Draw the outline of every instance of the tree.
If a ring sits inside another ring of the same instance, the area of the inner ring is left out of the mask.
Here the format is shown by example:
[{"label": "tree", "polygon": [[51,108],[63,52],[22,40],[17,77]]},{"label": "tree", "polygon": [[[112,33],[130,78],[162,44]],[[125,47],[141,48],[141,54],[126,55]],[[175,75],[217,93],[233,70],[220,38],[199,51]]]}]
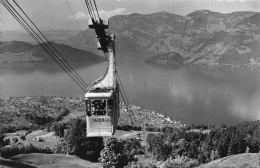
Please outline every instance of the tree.
[{"label": "tree", "polygon": [[98,159],[100,155],[100,152],[103,148],[103,138],[101,137],[87,138],[86,135],[86,123],[84,120],[78,119],[74,119],[73,121],[72,119],[71,125],[68,130],[65,136],[65,143],[67,146],[67,152],[70,154],[76,155],[82,158],[87,158],[91,157],[91,159],[95,158],[97,161],[97,157]]},{"label": "tree", "polygon": [[186,156],[188,153],[189,143],[184,139],[179,139],[178,141],[174,146],[174,154],[175,158],[177,156]]},{"label": "tree", "polygon": [[250,149],[247,145],[245,153],[250,153]]},{"label": "tree", "polygon": [[120,143],[116,138],[112,137],[113,138],[108,138],[106,142],[105,141],[105,146],[103,150],[101,151],[99,160],[104,168],[110,168],[112,167],[117,168],[121,168],[128,165],[128,161],[129,162],[133,161],[133,158],[131,158],[125,153],[124,152],[124,147],[121,141]]},{"label": "tree", "polygon": [[210,158],[211,158],[211,161],[221,158],[218,152],[218,150],[212,150]]},{"label": "tree", "polygon": [[210,161],[211,149],[212,151],[210,143],[204,142],[203,141],[201,145],[200,146],[200,150],[199,148],[200,152],[199,150],[200,154],[198,156],[199,161],[203,163],[208,162]]},{"label": "tree", "polygon": [[64,140],[60,140],[57,145],[56,148],[55,153],[63,154],[67,154],[67,150],[68,151],[66,142]]},{"label": "tree", "polygon": [[223,132],[222,132],[221,137],[219,137],[219,139],[217,147],[218,152],[221,157],[225,157],[229,154],[228,153],[229,144],[231,139],[230,135],[231,137],[230,133],[229,135],[227,131]]},{"label": "tree", "polygon": [[195,140],[189,143],[189,147],[187,151],[187,156],[190,158],[198,158],[199,151],[198,148],[200,144],[200,142],[197,138],[197,140]]},{"label": "tree", "polygon": [[163,161],[167,160],[167,158],[169,158],[172,152],[172,148],[171,144],[167,143],[163,143],[161,144],[157,144],[157,145],[154,150],[153,153],[154,157],[158,160],[162,160]]},{"label": "tree", "polygon": [[236,134],[232,137],[232,138],[229,145],[228,151],[228,155],[232,155],[242,153],[246,151],[246,144],[244,139],[242,135]]},{"label": "tree", "polygon": [[142,152],[142,147],[140,141],[138,139],[134,138],[129,138],[125,140],[121,140],[120,142],[122,143],[123,148],[123,152],[127,155],[128,159],[129,162],[136,161],[136,159],[134,159],[134,157],[135,155],[140,153],[141,152],[145,153],[144,152],[143,150]]},{"label": "tree", "polygon": [[149,149],[151,153],[156,160],[161,160],[165,161],[171,154],[172,150],[172,148],[171,144],[165,141],[167,139],[167,135],[165,134],[160,134],[156,135],[150,136],[151,139],[149,141],[147,140],[149,143]]},{"label": "tree", "polygon": [[146,143],[147,141],[146,149],[147,147],[147,150],[149,153],[152,152],[153,148],[154,148],[156,135],[152,133],[149,133],[147,136]]},{"label": "tree", "polygon": [[23,133],[20,137],[20,139],[24,141],[25,139],[26,141],[26,137]]},{"label": "tree", "polygon": [[18,142],[18,138],[14,137],[16,138],[13,138],[13,142],[16,143]]},{"label": "tree", "polygon": [[[5,135],[4,134],[0,134],[0,149],[5,146],[9,144],[10,143],[10,139],[5,139]],[[18,140],[18,139],[17,138],[17,140]]]},{"label": "tree", "polygon": [[64,133],[65,125],[57,122],[56,122],[52,123],[52,125],[51,130],[55,132],[55,136],[56,135],[60,137],[63,137],[64,135]]}]

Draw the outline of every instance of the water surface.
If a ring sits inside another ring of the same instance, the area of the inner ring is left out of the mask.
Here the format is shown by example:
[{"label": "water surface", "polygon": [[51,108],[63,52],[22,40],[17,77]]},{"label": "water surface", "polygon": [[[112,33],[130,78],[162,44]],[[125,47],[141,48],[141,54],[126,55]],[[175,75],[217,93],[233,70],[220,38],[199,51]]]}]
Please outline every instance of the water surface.
[{"label": "water surface", "polygon": [[[188,124],[214,124],[221,123],[230,124],[246,120],[249,121],[260,119],[260,69],[238,68],[224,68],[204,66],[188,65],[176,65],[169,67],[165,67],[155,66],[143,63],[130,62],[118,64],[118,71],[128,98],[130,103],[171,116],[178,121]],[[52,63],[18,63],[14,64],[0,64],[0,97],[23,96],[32,96],[36,95],[57,96],[83,97],[84,94],[78,87],[66,74],[61,71],[59,67]],[[80,75],[89,84],[96,79],[102,76],[106,69],[106,63],[85,67],[83,63],[76,63],[72,66],[75,67]]]}]

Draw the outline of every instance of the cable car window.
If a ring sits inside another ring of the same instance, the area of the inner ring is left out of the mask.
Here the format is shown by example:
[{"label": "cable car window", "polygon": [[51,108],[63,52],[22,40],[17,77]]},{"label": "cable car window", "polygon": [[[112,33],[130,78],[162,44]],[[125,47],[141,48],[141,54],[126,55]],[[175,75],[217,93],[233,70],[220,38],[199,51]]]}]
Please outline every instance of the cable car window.
[{"label": "cable car window", "polygon": [[90,104],[90,100],[86,100],[86,108],[87,116],[91,116],[91,111]]},{"label": "cable car window", "polygon": [[91,103],[91,114],[94,115],[106,115],[106,112],[107,100],[103,100],[105,99],[101,100],[92,100]]},{"label": "cable car window", "polygon": [[109,99],[108,102],[108,114],[109,116],[113,116],[112,110],[113,112],[114,103],[113,99]]}]

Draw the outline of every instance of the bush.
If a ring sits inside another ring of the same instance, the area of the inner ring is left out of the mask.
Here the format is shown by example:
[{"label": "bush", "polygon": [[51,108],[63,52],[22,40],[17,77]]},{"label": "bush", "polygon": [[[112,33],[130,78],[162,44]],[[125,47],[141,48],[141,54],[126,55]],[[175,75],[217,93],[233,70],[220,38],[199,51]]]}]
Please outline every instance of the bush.
[{"label": "bush", "polygon": [[20,154],[37,153],[46,153],[50,154],[54,152],[49,148],[48,147],[46,148],[40,148],[36,147],[31,144],[27,146],[22,146],[20,147],[15,145],[9,148],[2,148],[1,151],[1,157],[6,158]]},{"label": "bush", "polygon": [[47,132],[50,132],[51,131],[50,127],[52,127],[48,125],[46,129]]},{"label": "bush", "polygon": [[139,140],[135,138],[129,138],[125,140],[121,140],[120,143],[122,144],[124,153],[127,154],[131,161],[131,157],[134,157],[137,153],[138,155],[140,151],[141,154],[144,150],[142,148],[141,144]]},{"label": "bush", "polygon": [[50,129],[52,131],[54,131],[56,136],[63,137],[64,136],[65,124],[60,123],[56,122],[52,123],[52,125]]},{"label": "bush", "polygon": [[122,130],[122,126],[118,125],[117,126],[117,130]]},{"label": "bush", "polygon": [[137,162],[131,162],[126,166],[123,168],[155,168],[157,167],[150,164],[145,166],[141,163]]},{"label": "bush", "polygon": [[67,145],[63,139],[62,141],[60,141],[56,147],[56,149],[55,153],[62,154],[67,154],[68,150]]},{"label": "bush", "polygon": [[129,162],[134,162],[138,160],[134,158],[135,150],[132,150],[130,151],[126,149],[132,149],[131,145],[135,144],[137,143],[131,143],[131,139],[130,141],[119,141],[115,138],[111,137],[113,138],[108,138],[106,142],[105,141],[105,146],[103,150],[100,153],[101,156],[100,156],[99,160],[104,168],[110,168],[112,167],[117,168],[121,168],[128,165]]},{"label": "bush", "polygon": [[123,131],[127,131],[127,126],[126,125],[122,125],[122,129]]},{"label": "bush", "polygon": [[137,168],[191,168],[199,166],[199,164],[198,160],[196,160],[189,158],[185,156],[178,156],[177,158],[173,159],[169,158],[165,161],[164,162],[150,163],[147,165],[143,165],[141,164],[140,166],[137,164],[139,167]]},{"label": "bush", "polygon": [[33,131],[30,129],[26,131],[25,136],[31,133]]},{"label": "bush", "polygon": [[10,139],[5,139],[5,135],[4,134],[0,134],[0,148],[1,148],[9,144],[10,143]]},{"label": "bush", "polygon": [[20,134],[20,139],[24,141],[25,139],[26,141],[26,137],[23,133],[21,136]]},{"label": "bush", "polygon": [[178,156],[177,158],[173,159],[168,159],[160,165],[158,166],[161,168],[170,168],[174,167],[183,168],[192,168],[198,166],[199,164],[198,160],[191,159],[185,156]]},{"label": "bush", "polygon": [[138,130],[138,127],[137,126],[132,126],[132,130],[136,130],[134,131]]},{"label": "bush", "polygon": [[18,138],[14,138],[12,139],[14,143],[17,143],[18,142]]}]

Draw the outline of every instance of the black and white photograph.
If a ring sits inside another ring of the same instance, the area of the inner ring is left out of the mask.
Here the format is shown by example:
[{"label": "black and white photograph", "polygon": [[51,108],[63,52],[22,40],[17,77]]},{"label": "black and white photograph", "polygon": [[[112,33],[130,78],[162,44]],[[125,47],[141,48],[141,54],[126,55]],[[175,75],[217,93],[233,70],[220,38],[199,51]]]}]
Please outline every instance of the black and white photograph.
[{"label": "black and white photograph", "polygon": [[0,168],[260,168],[260,0],[0,0]]}]

